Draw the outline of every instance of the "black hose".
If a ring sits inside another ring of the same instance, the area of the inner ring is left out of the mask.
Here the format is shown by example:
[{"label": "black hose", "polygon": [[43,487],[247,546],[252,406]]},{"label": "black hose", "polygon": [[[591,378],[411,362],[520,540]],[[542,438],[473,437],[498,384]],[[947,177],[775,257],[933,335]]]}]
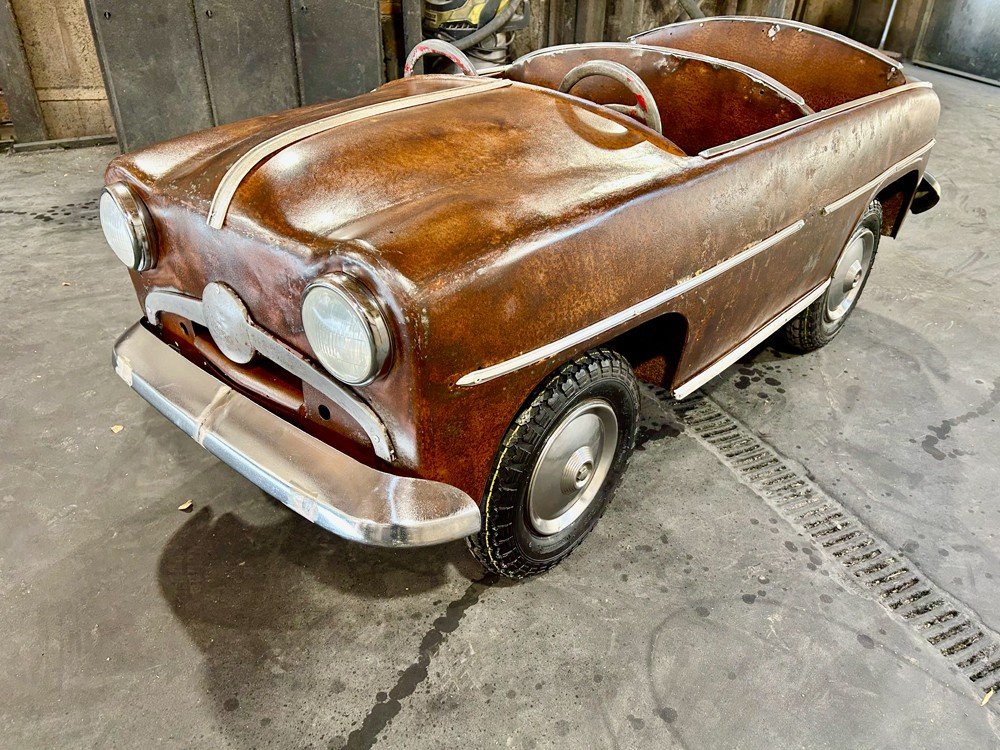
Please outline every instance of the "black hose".
[{"label": "black hose", "polygon": [[454,39],[451,43],[460,50],[467,50],[503,28],[518,10],[524,0],[510,0],[507,6],[483,27],[464,37]]}]

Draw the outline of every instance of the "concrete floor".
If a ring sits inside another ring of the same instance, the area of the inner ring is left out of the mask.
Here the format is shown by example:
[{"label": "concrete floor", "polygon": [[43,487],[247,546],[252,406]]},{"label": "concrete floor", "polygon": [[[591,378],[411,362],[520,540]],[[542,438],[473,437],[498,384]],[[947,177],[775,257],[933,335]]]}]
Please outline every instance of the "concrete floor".
[{"label": "concrete floor", "polygon": [[[991,702],[908,625],[890,615],[685,431],[676,429],[648,390],[644,442],[617,498],[595,533],[573,557],[548,575],[518,584],[486,585],[462,545],[392,553],[343,542],[302,520],[209,456],[133,394],[109,369],[110,344],[139,314],[128,279],[102,239],[95,211],[102,170],[113,151],[93,149],[0,158],[0,623],[0,746],[423,747],[988,747],[1000,743],[1000,695]],[[909,219],[901,240],[884,243],[860,308],[833,346],[796,358],[763,347],[707,389],[716,401],[756,432],[993,629],[1000,629],[1000,334],[997,324],[1000,89],[917,69],[936,85],[945,109],[931,166],[946,194],[936,211]],[[189,498],[195,512],[176,511]]]}]

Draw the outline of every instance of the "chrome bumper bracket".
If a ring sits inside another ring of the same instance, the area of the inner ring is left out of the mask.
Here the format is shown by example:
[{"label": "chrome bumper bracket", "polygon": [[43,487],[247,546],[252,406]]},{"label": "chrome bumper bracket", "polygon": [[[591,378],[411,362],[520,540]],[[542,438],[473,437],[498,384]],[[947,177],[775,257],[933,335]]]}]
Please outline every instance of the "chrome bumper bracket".
[{"label": "chrome bumper bracket", "polygon": [[481,523],[479,507],[465,492],[444,483],[389,474],[364,465],[305,432],[247,398],[182,356],[138,323],[125,332],[114,346],[113,361],[116,372],[143,398],[199,444],[269,494],[309,520],[343,538],[378,546],[423,546],[459,539],[478,532]]},{"label": "chrome bumper bracket", "polygon": [[[286,344],[255,324],[247,313],[244,318],[231,317],[226,320],[228,330],[221,332],[230,337],[245,340],[253,350],[268,359],[313,387],[352,417],[366,433],[376,454],[390,463],[394,458],[393,448],[386,428],[371,408],[354,394],[321,372]],[[166,290],[152,290],[147,295],[145,305],[148,320],[155,324],[161,312],[175,313],[196,323],[207,326],[225,355],[221,333],[212,329],[205,300]],[[240,299],[225,285],[214,282],[206,286],[205,295],[213,288],[225,290],[222,296]]]}]

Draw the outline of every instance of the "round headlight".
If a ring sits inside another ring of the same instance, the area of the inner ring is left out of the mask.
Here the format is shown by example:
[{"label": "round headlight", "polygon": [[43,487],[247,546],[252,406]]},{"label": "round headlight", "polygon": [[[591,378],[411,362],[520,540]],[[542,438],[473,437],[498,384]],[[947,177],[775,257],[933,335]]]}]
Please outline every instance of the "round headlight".
[{"label": "round headlight", "polygon": [[307,287],[303,297],[302,308],[303,327],[310,345],[323,366],[336,378],[351,385],[364,385],[375,379],[385,368],[391,348],[389,332],[379,306],[366,288],[349,276],[337,274],[321,277]]},{"label": "round headlight", "polygon": [[127,266],[137,271],[146,271],[154,265],[152,222],[144,205],[123,182],[115,182],[105,187],[100,199],[100,220],[107,241],[118,258]]}]

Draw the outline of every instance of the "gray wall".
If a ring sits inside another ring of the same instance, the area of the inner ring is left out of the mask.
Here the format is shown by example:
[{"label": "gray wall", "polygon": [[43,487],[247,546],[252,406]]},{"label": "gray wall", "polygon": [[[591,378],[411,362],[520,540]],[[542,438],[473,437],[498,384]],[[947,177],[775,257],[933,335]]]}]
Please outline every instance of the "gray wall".
[{"label": "gray wall", "polygon": [[175,136],[236,120],[304,104],[357,95],[378,86],[384,77],[378,0],[157,0],[143,3],[132,0],[86,0],[114,120],[123,150],[130,150]]},{"label": "gray wall", "polygon": [[935,0],[925,21],[917,50],[914,56],[916,60],[1000,82],[1000,0]]}]

